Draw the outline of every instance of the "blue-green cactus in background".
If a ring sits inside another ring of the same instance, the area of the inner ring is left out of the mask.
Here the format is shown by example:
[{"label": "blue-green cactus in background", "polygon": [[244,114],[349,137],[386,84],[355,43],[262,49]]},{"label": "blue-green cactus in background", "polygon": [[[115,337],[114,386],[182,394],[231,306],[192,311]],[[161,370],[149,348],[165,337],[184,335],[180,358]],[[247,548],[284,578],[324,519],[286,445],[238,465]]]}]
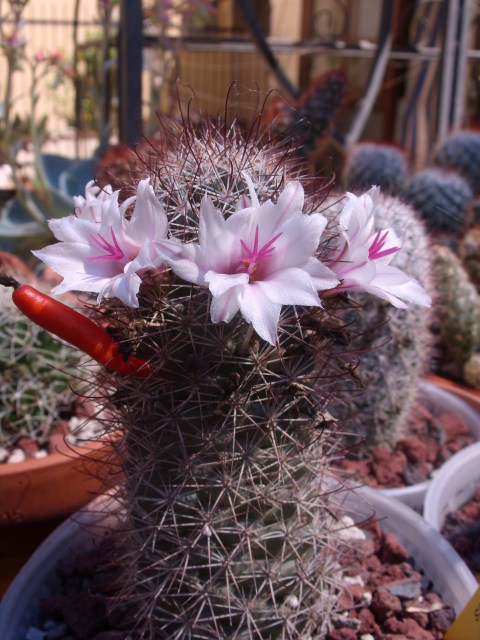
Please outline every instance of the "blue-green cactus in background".
[{"label": "blue-green cactus in background", "polygon": [[437,233],[449,233],[459,237],[468,223],[468,219],[473,192],[467,182],[460,175],[435,168],[429,168],[415,173],[406,184],[403,195],[404,199],[414,207],[421,216],[430,232]]},{"label": "blue-green cactus in background", "polygon": [[408,167],[405,155],[400,149],[391,145],[374,143],[360,143],[353,148],[346,163],[343,180],[346,190],[354,192],[362,192],[368,190],[371,186],[376,185],[380,187],[383,193],[394,195],[399,195],[408,177]]},{"label": "blue-green cactus in background", "polygon": [[445,169],[455,171],[467,181],[470,187],[475,194],[480,193],[480,132],[466,130],[454,132],[436,147],[433,158],[435,165]]}]

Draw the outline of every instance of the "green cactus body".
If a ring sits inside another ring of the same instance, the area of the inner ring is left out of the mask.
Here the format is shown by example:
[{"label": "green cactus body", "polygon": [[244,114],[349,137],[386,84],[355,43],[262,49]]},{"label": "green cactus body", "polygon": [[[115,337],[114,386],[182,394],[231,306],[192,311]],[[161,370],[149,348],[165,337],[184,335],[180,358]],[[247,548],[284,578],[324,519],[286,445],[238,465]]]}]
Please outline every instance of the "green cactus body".
[{"label": "green cactus body", "polygon": [[468,221],[473,193],[467,182],[460,175],[434,168],[420,171],[413,175],[405,186],[403,197],[409,203],[418,211],[430,232],[447,232],[457,236],[461,235]]},{"label": "green cactus body", "polygon": [[78,366],[82,355],[27,320],[23,314],[12,301],[11,290],[0,286],[0,446],[8,448],[17,439],[22,436],[31,437],[41,445],[45,444],[53,424],[61,418],[63,412],[71,413],[77,396],[71,385],[80,373]]},{"label": "green cactus body", "polygon": [[480,227],[472,227],[465,235],[461,242],[460,251],[462,262],[470,278],[475,285],[478,292],[480,289]]},{"label": "green cactus body", "polygon": [[480,350],[480,297],[474,285],[470,280],[460,260],[448,247],[434,246],[433,250],[434,268],[436,283],[438,304],[437,315],[440,333],[444,344],[448,353],[458,364],[463,365],[472,355]]},{"label": "green cactus body", "polygon": [[[110,316],[136,335],[137,354],[159,366],[163,374],[152,378],[115,380],[115,393],[105,399],[124,428],[124,473],[126,480],[119,495],[128,515],[127,530],[120,533],[130,539],[123,593],[138,602],[139,612],[134,623],[135,638],[202,639],[265,639],[323,637],[330,626],[339,591],[340,574],[337,562],[340,538],[333,530],[341,528],[335,517],[336,494],[322,476],[332,455],[327,406],[332,377],[332,353],[320,330],[326,312],[285,307],[279,326],[279,349],[254,339],[243,319],[217,324],[210,322],[210,292],[165,273],[142,285],[138,309],[126,309],[111,300],[107,306]],[[249,194],[241,176],[244,169],[254,179],[260,201],[275,196],[290,167],[279,162],[276,149],[260,150],[255,144],[242,142],[235,129],[224,134],[211,128],[196,135],[189,129],[177,133],[175,145],[152,152],[145,163],[154,167],[157,193],[164,204],[174,235],[184,241],[197,236],[199,201],[206,192],[227,217]],[[322,198],[317,194],[316,207],[321,207]],[[310,198],[308,207],[312,210],[316,202]]]},{"label": "green cactus body", "polygon": [[436,165],[442,168],[455,171],[463,177],[468,183],[473,192],[476,194],[480,192],[480,133],[475,131],[458,131],[448,136],[442,143],[438,145],[434,152],[434,161]]},{"label": "green cactus body", "polygon": [[374,143],[362,143],[355,146],[352,150],[346,164],[343,180],[346,189],[356,193],[363,192],[375,185],[380,187],[383,193],[394,195],[400,194],[408,177],[408,168],[404,153],[399,149],[390,145]]},{"label": "green cactus body", "polygon": [[476,390],[480,390],[480,353],[475,353],[468,359],[463,368],[463,378],[466,384]]},{"label": "green cactus body", "polygon": [[[342,316],[351,329],[350,348],[360,355],[351,362],[352,378],[348,383],[342,378],[337,393],[337,403],[331,410],[334,416],[348,421],[348,429],[357,436],[362,436],[368,449],[378,445],[392,446],[405,435],[418,403],[420,378],[427,372],[430,363],[433,338],[430,329],[431,314],[428,309],[412,305],[405,309],[396,308],[376,297],[351,292],[350,296],[358,305],[358,309],[348,309]],[[380,196],[375,209],[375,220],[379,229],[393,229],[401,241],[402,250],[396,254],[391,264],[400,268],[420,282],[424,289],[432,295],[433,285],[429,243],[424,227],[412,208],[392,196]]]}]

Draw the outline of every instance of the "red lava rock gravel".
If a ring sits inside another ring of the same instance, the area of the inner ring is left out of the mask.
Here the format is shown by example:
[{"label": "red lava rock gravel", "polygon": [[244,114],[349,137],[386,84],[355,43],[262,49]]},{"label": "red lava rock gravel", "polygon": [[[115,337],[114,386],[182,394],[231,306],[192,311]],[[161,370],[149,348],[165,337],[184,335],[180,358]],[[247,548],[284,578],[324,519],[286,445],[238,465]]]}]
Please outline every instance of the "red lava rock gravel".
[{"label": "red lava rock gravel", "polygon": [[438,468],[456,452],[476,441],[469,431],[468,425],[460,415],[443,413],[436,415],[424,405],[419,411],[418,419],[408,435],[399,441],[392,451],[383,446],[377,446],[368,454],[361,451],[345,458],[337,463],[347,478],[353,478],[370,486],[386,488],[408,486],[428,480],[434,470]]},{"label": "red lava rock gravel", "polygon": [[[383,533],[378,523],[374,522],[363,528],[370,537],[361,541],[355,541],[355,547],[344,554],[342,562],[348,585],[339,602],[340,611],[334,629],[327,635],[327,640],[440,640],[455,617],[452,608],[443,604],[437,594],[431,592],[428,580],[411,565],[408,552],[394,533]],[[41,617],[30,630],[34,637],[51,640],[133,640],[124,629],[132,609],[124,604],[106,605],[113,594],[121,572],[109,563],[109,569],[99,572],[98,568],[106,565],[106,550],[112,551],[107,539],[100,547],[77,557],[70,557],[58,566],[59,585],[57,591],[41,601]]]},{"label": "red lava rock gravel", "polygon": [[351,576],[352,583],[343,594],[340,604],[340,615],[335,625],[335,629],[327,636],[327,640],[441,640],[455,617],[453,609],[449,606],[443,604],[440,597],[435,593],[431,592],[428,580],[411,565],[408,552],[393,533],[383,533],[378,523],[374,522],[366,528],[373,537],[355,545],[355,549],[350,550],[342,561],[347,576]]}]

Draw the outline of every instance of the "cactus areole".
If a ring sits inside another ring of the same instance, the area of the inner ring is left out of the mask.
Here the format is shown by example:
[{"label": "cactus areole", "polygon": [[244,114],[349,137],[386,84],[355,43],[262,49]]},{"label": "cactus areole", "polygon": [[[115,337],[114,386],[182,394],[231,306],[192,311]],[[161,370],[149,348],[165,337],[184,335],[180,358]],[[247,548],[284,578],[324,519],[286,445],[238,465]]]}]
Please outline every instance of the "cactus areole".
[{"label": "cactus areole", "polygon": [[11,277],[1,274],[0,279],[0,284],[15,287],[11,298],[15,304],[28,318],[47,331],[53,334],[79,349],[110,370],[125,375],[145,377],[152,374],[153,370],[148,363],[133,356],[124,357],[120,350],[120,346],[109,334],[90,319],[75,310],[28,285],[21,285]]}]

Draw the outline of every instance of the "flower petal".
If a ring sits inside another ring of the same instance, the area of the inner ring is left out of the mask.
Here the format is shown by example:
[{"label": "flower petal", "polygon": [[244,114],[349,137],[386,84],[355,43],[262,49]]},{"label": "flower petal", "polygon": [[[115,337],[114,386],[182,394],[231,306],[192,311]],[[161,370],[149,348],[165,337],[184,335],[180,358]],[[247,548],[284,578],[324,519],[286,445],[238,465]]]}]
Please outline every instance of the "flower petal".
[{"label": "flower petal", "polygon": [[217,323],[222,321],[229,322],[239,310],[239,295],[240,287],[232,287],[220,296],[213,297],[211,301],[211,307],[210,309],[212,322]]},{"label": "flower petal", "polygon": [[301,269],[295,268],[289,268],[277,272],[265,279],[255,282],[254,286],[258,289],[272,302],[282,305],[288,304],[293,305],[322,306],[316,290],[308,273]]},{"label": "flower petal", "polygon": [[168,220],[164,209],[154,192],[149,182],[149,178],[140,181],[137,188],[137,197],[135,207],[131,218],[128,224],[129,232],[130,237],[139,244],[145,241],[155,241],[166,237],[168,228]]},{"label": "flower petal", "polygon": [[250,278],[247,273],[229,274],[220,274],[213,271],[208,271],[205,275],[204,279],[208,284],[212,295],[216,296],[220,296],[230,289],[231,287],[247,285]]},{"label": "flower petal", "polygon": [[376,275],[370,282],[363,286],[363,290],[367,291],[379,297],[389,301],[393,305],[399,308],[407,308],[405,302],[412,302],[422,306],[429,307],[432,300],[417,281],[409,277],[402,271],[393,266],[380,263],[376,265]]},{"label": "flower petal", "polygon": [[315,257],[310,257],[304,267],[310,276],[314,286],[317,291],[327,290],[338,286],[340,282],[338,275]]},{"label": "flower petal", "polygon": [[253,327],[259,336],[274,346],[277,338],[277,328],[282,305],[273,302],[264,296],[263,290],[254,283],[253,284],[242,287],[239,297],[240,311],[247,322],[251,323]]}]

